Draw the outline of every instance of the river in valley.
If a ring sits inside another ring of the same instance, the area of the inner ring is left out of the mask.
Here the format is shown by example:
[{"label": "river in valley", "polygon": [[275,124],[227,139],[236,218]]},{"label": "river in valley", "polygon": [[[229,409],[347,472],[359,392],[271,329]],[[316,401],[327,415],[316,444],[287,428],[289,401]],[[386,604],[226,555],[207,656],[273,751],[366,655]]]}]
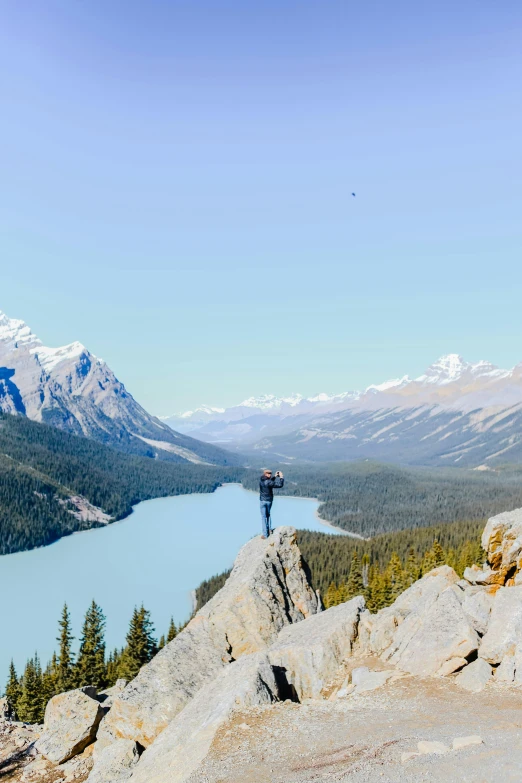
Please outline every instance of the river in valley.
[{"label": "river in valley", "polygon": [[[68,536],[49,546],[0,558],[0,693],[7,678],[9,661],[13,658],[19,674],[27,659],[37,651],[44,666],[57,647],[58,621],[65,600],[70,608],[76,647],[84,614],[92,598],[101,606],[107,618],[106,641],[108,650],[123,646],[133,606],[143,604],[150,610],[158,637],[167,631],[171,614],[178,625],[190,616],[192,605],[191,592],[202,580],[231,567],[240,546],[261,530],[258,495],[237,485],[226,485],[211,494],[193,494],[140,502],[129,517],[106,527]],[[314,500],[289,497],[276,497],[273,508],[273,524],[332,533],[336,532],[317,518],[318,503]]]}]

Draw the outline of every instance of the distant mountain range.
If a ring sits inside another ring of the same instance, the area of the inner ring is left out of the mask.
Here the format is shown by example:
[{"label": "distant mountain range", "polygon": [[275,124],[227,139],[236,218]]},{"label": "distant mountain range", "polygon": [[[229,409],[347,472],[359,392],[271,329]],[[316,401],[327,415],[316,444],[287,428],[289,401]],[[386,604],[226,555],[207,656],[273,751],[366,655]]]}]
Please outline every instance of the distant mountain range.
[{"label": "distant mountain range", "polygon": [[470,364],[457,354],[449,354],[440,358],[418,378],[403,377],[370,386],[363,391],[351,391],[333,395],[321,394],[308,398],[296,394],[282,399],[271,395],[249,399],[228,409],[205,407],[163,419],[170,426],[201,439],[242,450],[252,455],[313,461],[365,459],[369,458],[412,464],[486,466],[500,462],[522,462],[522,363],[507,371],[484,361]]},{"label": "distant mountain range", "polygon": [[23,321],[10,318],[0,311],[0,411],[19,415],[60,428],[74,434],[86,436],[127,452],[172,461],[225,465],[239,462],[239,458],[217,447],[176,432],[141,407],[114,374],[104,361],[94,356],[79,341],[57,349],[44,346]]}]

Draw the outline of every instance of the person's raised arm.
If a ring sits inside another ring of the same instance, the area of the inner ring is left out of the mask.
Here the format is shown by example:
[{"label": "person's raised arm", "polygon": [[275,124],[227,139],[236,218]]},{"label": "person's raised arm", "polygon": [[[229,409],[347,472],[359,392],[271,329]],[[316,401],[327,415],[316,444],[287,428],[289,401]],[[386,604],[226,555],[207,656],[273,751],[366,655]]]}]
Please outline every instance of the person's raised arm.
[{"label": "person's raised arm", "polygon": [[275,476],[273,487],[276,488],[283,488],[284,484],[284,478],[282,472],[278,471]]}]

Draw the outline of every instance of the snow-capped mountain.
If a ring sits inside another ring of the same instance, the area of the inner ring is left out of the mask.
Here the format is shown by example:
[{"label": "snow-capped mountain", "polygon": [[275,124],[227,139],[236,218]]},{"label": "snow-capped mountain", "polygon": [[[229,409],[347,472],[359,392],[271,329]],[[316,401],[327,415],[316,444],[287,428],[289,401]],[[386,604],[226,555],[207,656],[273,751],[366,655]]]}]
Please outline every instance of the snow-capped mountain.
[{"label": "snow-capped mountain", "polygon": [[225,464],[230,460],[230,455],[220,449],[177,433],[142,408],[132,397],[105,362],[92,354],[79,341],[57,348],[46,347],[23,321],[10,318],[0,311],[0,411],[21,415],[77,434],[96,439],[123,450],[171,460]]},{"label": "snow-capped mountain", "polygon": [[[204,440],[248,451],[261,451],[290,458],[319,459],[352,459],[368,455],[407,462],[438,447],[438,427],[445,447],[452,443],[460,448],[472,431],[484,457],[511,446],[493,433],[500,427],[513,442],[518,442],[510,428],[518,426],[518,418],[507,414],[499,424],[495,416],[522,404],[522,363],[506,371],[486,361],[469,363],[456,353],[441,357],[416,378],[405,376],[368,386],[365,390],[331,394],[322,393],[308,398],[295,394],[287,398],[278,398],[272,395],[249,399],[228,409],[207,409],[164,419],[171,425]],[[446,429],[446,422],[456,417],[462,427],[462,433]],[[455,455],[455,460],[467,460],[464,453]],[[416,436],[423,442],[415,445]],[[469,451],[474,453],[475,446],[471,445]],[[408,442],[408,454],[403,452]]]}]

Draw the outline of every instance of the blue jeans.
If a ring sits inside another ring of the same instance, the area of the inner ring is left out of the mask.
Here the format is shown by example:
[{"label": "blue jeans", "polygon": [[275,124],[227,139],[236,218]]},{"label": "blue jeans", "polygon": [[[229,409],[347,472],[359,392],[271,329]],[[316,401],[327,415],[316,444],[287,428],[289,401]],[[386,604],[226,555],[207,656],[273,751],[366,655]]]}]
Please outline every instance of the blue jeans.
[{"label": "blue jeans", "polygon": [[262,522],[262,534],[268,538],[271,532],[271,523],[270,514],[272,503],[274,501],[260,501],[260,507]]}]

